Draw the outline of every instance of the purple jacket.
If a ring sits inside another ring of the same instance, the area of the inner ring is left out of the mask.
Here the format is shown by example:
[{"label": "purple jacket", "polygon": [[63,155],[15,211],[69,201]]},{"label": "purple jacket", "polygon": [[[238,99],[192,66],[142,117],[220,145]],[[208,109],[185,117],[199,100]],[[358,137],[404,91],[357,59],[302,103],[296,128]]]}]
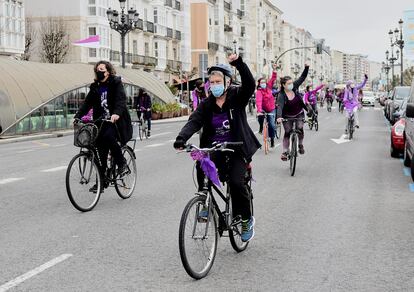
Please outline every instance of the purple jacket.
[{"label": "purple jacket", "polygon": [[352,89],[347,86],[345,89],[343,103],[344,103],[344,107],[349,111],[352,111],[356,106],[357,108],[359,104],[358,97],[360,88],[361,89],[366,85],[367,79],[366,77],[363,82],[360,84],[359,84]]},{"label": "purple jacket", "polygon": [[322,84],[315,89],[311,91],[305,93],[304,98],[304,100],[305,104],[309,104],[314,105],[318,102],[317,101],[316,93],[320,90],[326,85]]}]

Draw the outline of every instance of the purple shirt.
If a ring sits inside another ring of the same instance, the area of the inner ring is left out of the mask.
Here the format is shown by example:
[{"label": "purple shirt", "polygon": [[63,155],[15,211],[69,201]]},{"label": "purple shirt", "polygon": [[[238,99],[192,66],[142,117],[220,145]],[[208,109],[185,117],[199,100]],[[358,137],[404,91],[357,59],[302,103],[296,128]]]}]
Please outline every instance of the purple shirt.
[{"label": "purple shirt", "polygon": [[98,89],[98,91],[100,96],[101,102],[101,106],[103,110],[105,113],[105,118],[110,118],[111,115],[110,114],[107,101],[108,87],[105,85],[100,85]]},{"label": "purple shirt", "polygon": [[213,142],[217,142],[220,143],[225,142],[229,142],[231,141],[230,130],[230,126],[229,119],[226,111],[222,113],[213,113],[212,123],[213,127],[215,130],[215,134],[213,137]]},{"label": "purple shirt", "polygon": [[296,94],[294,98],[291,100],[287,99],[286,103],[283,109],[283,116],[288,118],[295,117],[303,112],[303,108],[302,103],[301,96],[300,96]]}]

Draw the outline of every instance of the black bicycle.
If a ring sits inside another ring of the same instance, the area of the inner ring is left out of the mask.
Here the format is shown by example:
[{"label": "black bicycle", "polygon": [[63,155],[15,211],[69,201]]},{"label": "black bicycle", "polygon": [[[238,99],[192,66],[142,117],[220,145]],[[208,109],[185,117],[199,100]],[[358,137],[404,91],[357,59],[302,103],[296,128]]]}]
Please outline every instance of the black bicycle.
[{"label": "black bicycle", "polygon": [[351,140],[353,139],[354,131],[355,128],[354,123],[354,115],[352,112],[348,118],[347,131],[348,135],[348,139]]},{"label": "black bicycle", "polygon": [[330,112],[332,111],[332,105],[333,101],[331,99],[327,99],[327,111]]},{"label": "black bicycle", "polygon": [[69,199],[73,206],[79,211],[86,212],[92,210],[97,204],[101,194],[105,187],[114,186],[117,193],[122,199],[130,198],[135,188],[137,179],[136,158],[134,151],[136,140],[135,138],[133,148],[127,145],[121,147],[122,152],[127,164],[126,173],[118,174],[114,160],[109,152],[107,160],[107,168],[105,172],[103,170],[103,164],[99,156],[95,143],[103,124],[112,122],[109,120],[99,120],[92,123],[87,123],[77,122],[74,126],[74,145],[80,148],[80,153],[73,157],[68,166],[66,174],[66,188]]},{"label": "black bicycle", "polygon": [[[202,191],[196,193],[194,197],[188,202],[181,216],[179,231],[179,247],[181,260],[185,270],[193,279],[200,279],[206,276],[209,272],[214,262],[217,250],[218,238],[222,236],[226,230],[232,246],[235,251],[240,252],[244,251],[250,243],[241,241],[242,225],[242,217],[233,215],[231,197],[228,183],[228,177],[224,178],[227,186],[225,195],[208,177],[208,174],[206,174]],[[196,152],[208,155],[214,152],[220,151],[225,152],[234,152],[228,147],[235,147],[240,146],[243,142],[236,142],[232,143],[227,143],[217,144],[211,148],[205,148],[201,149],[194,145],[188,145],[185,150],[179,152]],[[250,205],[253,216],[253,196],[251,186],[252,175],[250,166],[246,169],[245,182],[250,194]],[[225,207],[224,212],[220,209],[214,195],[214,192],[220,196],[225,203]]]},{"label": "black bicycle", "polygon": [[292,130],[291,130],[289,139],[290,143],[290,151],[288,154],[288,159],[290,163],[290,172],[291,176],[294,176],[296,168],[296,163],[298,155],[298,150],[299,136],[300,132],[298,128],[297,127],[297,122],[300,121],[306,122],[303,118],[289,118],[287,119],[283,119],[283,122],[286,122],[293,121],[293,125]]},{"label": "black bicycle", "polygon": [[139,117],[139,120],[137,121],[138,125],[138,132],[139,138],[142,142],[143,138],[148,139],[148,135],[147,120],[145,119],[146,109],[143,107],[141,107],[141,108],[137,113]]},{"label": "black bicycle", "polygon": [[317,130],[318,132],[319,127],[318,116],[319,115],[314,112],[312,112],[311,116],[308,120],[308,125],[310,130],[312,130],[314,127],[316,132]]}]

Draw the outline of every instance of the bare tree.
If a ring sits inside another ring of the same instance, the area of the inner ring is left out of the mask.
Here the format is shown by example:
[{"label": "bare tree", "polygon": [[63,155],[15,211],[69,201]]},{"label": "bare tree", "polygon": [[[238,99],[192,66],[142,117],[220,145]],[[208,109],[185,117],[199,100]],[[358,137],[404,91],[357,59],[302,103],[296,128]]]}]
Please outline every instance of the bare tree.
[{"label": "bare tree", "polygon": [[33,44],[37,36],[37,33],[33,25],[33,21],[31,17],[26,17],[25,22],[25,49],[24,53],[22,57],[23,60],[29,61],[31,56],[31,52],[33,48]]},{"label": "bare tree", "polygon": [[40,31],[41,51],[41,58],[43,62],[52,63],[63,63],[69,51],[69,36],[67,28],[62,18],[54,18],[50,17],[41,23]]}]

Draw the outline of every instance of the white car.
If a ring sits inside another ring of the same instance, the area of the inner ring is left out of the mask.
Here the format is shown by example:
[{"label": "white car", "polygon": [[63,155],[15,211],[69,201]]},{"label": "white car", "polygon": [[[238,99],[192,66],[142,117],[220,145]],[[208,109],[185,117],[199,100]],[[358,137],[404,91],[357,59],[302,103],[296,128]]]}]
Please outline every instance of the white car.
[{"label": "white car", "polygon": [[375,106],[375,96],[373,92],[371,91],[364,91],[363,94],[364,94],[362,100],[362,105],[373,106]]}]

